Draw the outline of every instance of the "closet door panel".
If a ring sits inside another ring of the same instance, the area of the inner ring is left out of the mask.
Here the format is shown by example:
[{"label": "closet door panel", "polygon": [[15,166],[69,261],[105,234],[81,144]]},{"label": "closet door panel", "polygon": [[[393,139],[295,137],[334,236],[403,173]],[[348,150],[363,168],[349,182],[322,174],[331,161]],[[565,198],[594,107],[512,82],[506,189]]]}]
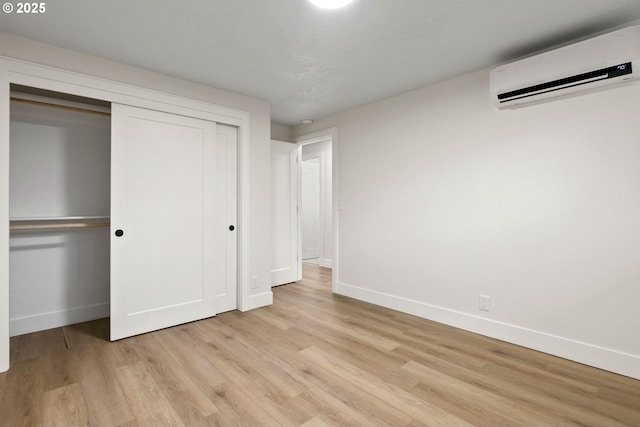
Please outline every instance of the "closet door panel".
[{"label": "closet door panel", "polygon": [[216,192],[218,200],[214,207],[217,224],[215,226],[215,241],[225,243],[216,246],[214,270],[219,273],[219,279],[216,283],[216,309],[218,313],[234,310],[237,306],[237,273],[236,269],[237,247],[237,136],[237,128],[232,126],[218,124],[216,140]]},{"label": "closet door panel", "polygon": [[216,215],[215,166],[216,123],[154,111],[113,104],[112,108],[111,291],[111,339],[114,340],[215,315],[215,284],[219,279],[214,268]]}]

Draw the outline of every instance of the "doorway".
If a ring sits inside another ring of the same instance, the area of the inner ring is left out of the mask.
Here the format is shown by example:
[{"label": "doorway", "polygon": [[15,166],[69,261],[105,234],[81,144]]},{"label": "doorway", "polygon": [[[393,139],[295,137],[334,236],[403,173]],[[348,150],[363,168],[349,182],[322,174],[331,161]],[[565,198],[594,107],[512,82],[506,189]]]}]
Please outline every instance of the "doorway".
[{"label": "doorway", "polygon": [[333,273],[332,287],[336,282],[337,270],[336,256],[337,252],[337,212],[336,205],[337,173],[333,166],[337,134],[337,128],[300,136],[292,143],[274,140],[271,143],[271,186],[272,254],[271,287],[297,282],[304,277],[303,260],[306,267],[312,265]]},{"label": "doorway", "polygon": [[[302,264],[318,268],[333,269],[334,265],[334,185],[333,156],[334,132],[330,131],[323,134],[316,134],[300,137],[297,142],[300,152],[300,187],[299,194],[300,212],[299,219],[300,241],[299,256]],[[300,265],[303,277],[311,270]]]}]

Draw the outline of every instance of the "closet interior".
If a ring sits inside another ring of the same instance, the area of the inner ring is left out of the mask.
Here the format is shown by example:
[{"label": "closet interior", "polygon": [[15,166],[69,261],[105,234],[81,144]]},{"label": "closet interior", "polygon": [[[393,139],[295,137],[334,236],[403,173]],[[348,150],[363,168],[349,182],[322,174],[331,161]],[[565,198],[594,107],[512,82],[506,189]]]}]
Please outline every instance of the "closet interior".
[{"label": "closet interior", "polygon": [[10,300],[10,335],[13,336],[109,316],[110,286],[110,252],[109,243],[111,130],[110,106],[107,102],[16,85],[12,85],[10,108]]}]

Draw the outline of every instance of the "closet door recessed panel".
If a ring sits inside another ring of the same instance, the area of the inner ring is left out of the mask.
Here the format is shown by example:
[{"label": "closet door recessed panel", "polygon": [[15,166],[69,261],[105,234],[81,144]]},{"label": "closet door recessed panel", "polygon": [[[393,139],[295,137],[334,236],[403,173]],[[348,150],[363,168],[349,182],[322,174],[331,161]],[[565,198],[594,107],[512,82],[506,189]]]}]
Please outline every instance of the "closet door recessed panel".
[{"label": "closet door recessed panel", "polygon": [[215,186],[215,157],[216,123],[187,117],[119,105],[113,105],[112,110],[112,189],[111,334],[113,340],[215,315],[215,295],[216,271],[211,267],[215,246],[214,232],[216,195]]}]

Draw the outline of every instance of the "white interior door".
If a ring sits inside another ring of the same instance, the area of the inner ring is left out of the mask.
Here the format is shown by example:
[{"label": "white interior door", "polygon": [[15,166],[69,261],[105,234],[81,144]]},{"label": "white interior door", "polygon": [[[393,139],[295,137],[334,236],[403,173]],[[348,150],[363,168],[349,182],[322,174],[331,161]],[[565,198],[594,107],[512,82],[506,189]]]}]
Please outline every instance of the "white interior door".
[{"label": "white interior door", "polygon": [[218,201],[215,206],[214,226],[215,242],[224,242],[224,245],[218,244],[214,245],[214,271],[220,272],[219,277],[215,285],[215,301],[216,313],[226,312],[237,308],[237,234],[237,155],[238,151],[237,142],[237,128],[232,126],[217,124],[216,139],[216,156],[215,189]]},{"label": "white interior door", "polygon": [[226,251],[227,239],[219,239],[221,223],[219,203],[227,203],[216,186],[218,156],[216,150],[217,123],[149,110],[114,104],[112,110],[111,257],[111,339],[113,340],[216,315],[216,283],[225,280],[225,270],[215,268],[217,255]]},{"label": "white interior door", "polygon": [[276,286],[293,282],[300,279],[301,274],[298,268],[298,210],[297,206],[298,192],[298,174],[297,163],[298,145],[290,143],[277,141],[271,141],[271,206],[272,240],[273,244],[272,253],[271,285]]},{"label": "white interior door", "polygon": [[302,162],[302,259],[307,259],[318,258],[320,254],[320,164],[319,159],[306,160]]}]

